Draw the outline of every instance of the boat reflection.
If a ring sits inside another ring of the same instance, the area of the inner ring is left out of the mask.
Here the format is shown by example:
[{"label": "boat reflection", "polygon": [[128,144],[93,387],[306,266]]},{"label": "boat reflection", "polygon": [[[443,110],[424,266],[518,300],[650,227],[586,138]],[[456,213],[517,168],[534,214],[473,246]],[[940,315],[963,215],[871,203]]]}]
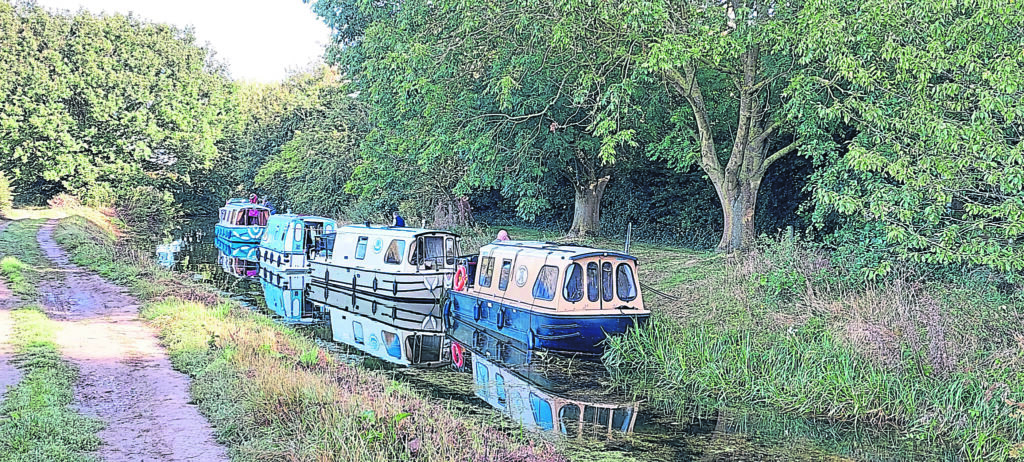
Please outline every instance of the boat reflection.
[{"label": "boat reflection", "polygon": [[295,324],[307,324],[320,321],[322,317],[320,311],[315,309],[313,304],[305,296],[305,290],[310,278],[309,274],[293,274],[273,271],[264,267],[259,269],[260,279],[266,305],[268,309],[281,318],[283,322]]},{"label": "boat reflection", "polygon": [[257,261],[258,249],[258,245],[246,243],[235,243],[217,238],[215,244],[218,250],[218,263],[225,272],[239,278],[254,280],[258,279],[260,267]]},{"label": "boat reflection", "polygon": [[453,344],[452,354],[457,364],[463,353],[459,351],[462,347],[469,353],[476,395],[489,404],[529,430],[557,433],[571,438],[582,437],[610,440],[617,433],[631,433],[636,423],[640,403],[623,396],[618,396],[596,381],[595,377],[603,376],[600,364],[592,361],[582,361],[525,349],[520,345],[492,335],[486,330],[449,330]]},{"label": "boat reflection", "polygon": [[179,239],[168,243],[157,245],[156,252],[159,265],[169,269],[173,267],[177,260],[176,257],[177,253],[182,250],[182,241]]}]

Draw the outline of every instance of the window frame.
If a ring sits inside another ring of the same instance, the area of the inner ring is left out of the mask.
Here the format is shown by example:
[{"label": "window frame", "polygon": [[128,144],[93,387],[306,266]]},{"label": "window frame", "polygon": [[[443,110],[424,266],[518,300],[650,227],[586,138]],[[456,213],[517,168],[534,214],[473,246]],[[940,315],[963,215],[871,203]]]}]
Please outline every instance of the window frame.
[{"label": "window frame", "polygon": [[498,290],[503,291],[507,290],[508,284],[511,277],[512,267],[512,259],[502,259],[502,264],[500,268],[499,277]]},{"label": "window frame", "polygon": [[[566,268],[566,272],[563,279],[562,290],[562,295],[564,300],[571,303],[576,303],[582,301],[585,295],[583,272],[584,272],[583,266],[577,262],[573,262]],[[575,273],[577,276],[578,297],[574,299],[569,297],[569,288],[570,276]],[[577,271],[573,271],[574,267]]]},{"label": "window frame", "polygon": [[[638,291],[636,278],[631,266],[627,262],[622,262],[617,265],[615,269],[615,294],[618,299],[625,302],[629,302],[634,300],[637,298],[639,291]],[[624,266],[628,273],[628,279],[632,288],[632,296],[628,298],[622,297],[620,282],[621,279],[620,272]]]},{"label": "window frame", "polygon": [[357,241],[354,257],[357,260],[365,260],[366,250],[368,243],[368,236],[358,236]]},{"label": "window frame", "polygon": [[[532,296],[536,299],[547,301],[552,301],[557,294],[558,288],[558,277],[560,272],[558,267],[553,265],[543,265],[538,271],[532,291]],[[549,293],[549,297],[546,298],[538,295],[538,289],[542,281],[542,277],[547,269],[549,271],[554,270],[554,275],[551,287],[546,288]]]},{"label": "window frame", "polygon": [[[610,262],[605,261],[601,265],[601,297],[602,301],[607,302],[613,301],[615,296],[614,265]],[[605,276],[607,273],[607,281]]]},{"label": "window frame", "polygon": [[[384,253],[383,260],[385,264],[401,265],[405,250],[406,245],[406,241],[403,239],[394,238],[391,242]],[[391,253],[392,247],[394,247],[396,251],[394,254],[394,261],[389,261],[388,257]]]},{"label": "window frame", "polygon": [[[586,286],[587,298],[590,302],[595,303],[599,302],[602,299],[600,294],[601,286],[600,275],[601,277],[600,265],[595,261],[591,261],[587,263],[586,274]],[[591,273],[591,269],[593,269],[593,276]]]},{"label": "window frame", "polygon": [[[482,287],[486,287],[490,288],[493,280],[494,263],[495,257],[491,256],[482,257],[482,261],[479,267],[480,275],[478,279],[478,284]],[[486,278],[486,284],[485,281],[485,276]]]}]

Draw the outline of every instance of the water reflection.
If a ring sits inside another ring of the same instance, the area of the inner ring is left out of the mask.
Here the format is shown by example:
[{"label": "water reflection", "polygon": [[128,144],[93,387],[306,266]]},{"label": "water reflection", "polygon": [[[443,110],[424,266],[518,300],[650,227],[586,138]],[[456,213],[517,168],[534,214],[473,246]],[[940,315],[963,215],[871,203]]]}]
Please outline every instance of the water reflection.
[{"label": "water reflection", "polygon": [[179,239],[169,243],[161,244],[156,247],[157,260],[159,265],[168,268],[172,268],[176,262],[176,254],[182,250],[182,241]]},{"label": "water reflection", "polygon": [[294,274],[271,271],[267,268],[260,268],[260,280],[266,307],[284,322],[307,324],[322,321],[322,314],[306,297],[305,293],[309,278],[309,274]]}]

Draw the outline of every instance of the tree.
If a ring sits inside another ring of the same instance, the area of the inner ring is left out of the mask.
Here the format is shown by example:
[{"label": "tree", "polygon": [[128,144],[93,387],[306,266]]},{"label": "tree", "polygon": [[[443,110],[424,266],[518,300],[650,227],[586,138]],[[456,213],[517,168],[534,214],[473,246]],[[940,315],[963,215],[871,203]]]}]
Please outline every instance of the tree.
[{"label": "tree", "polygon": [[166,191],[190,182],[191,173],[210,168],[218,153],[215,145],[231,116],[229,110],[233,88],[222,66],[215,62],[207,49],[196,44],[192,32],[123,15],[55,14],[34,6],[14,7],[5,2],[0,3],[0,65],[5,69],[0,86],[0,168],[12,172],[20,191],[73,192],[92,202],[110,202],[116,189],[141,185],[155,186]]},{"label": "tree", "polygon": [[[796,18],[803,8],[803,2],[670,0],[593,2],[589,0],[556,0],[553,7],[560,19],[562,34],[592,36],[590,42],[605,50],[607,67],[626,67],[637,79],[648,75],[659,79],[685,106],[686,119],[680,117],[679,145],[668,160],[679,167],[698,164],[710,179],[720,203],[725,223],[718,250],[731,251],[748,247],[755,236],[754,219],[758,193],[770,165],[800,149],[809,155],[831,149],[826,129],[804,118],[806,109],[819,95],[807,92],[795,93],[792,88],[813,70],[792,53],[798,39]],[[637,95],[613,86],[604,92],[609,101],[598,123],[608,120],[617,121],[597,133],[605,135],[605,144],[618,145],[629,139],[630,127],[617,122],[627,99]]]},{"label": "tree", "polygon": [[[969,0],[904,2],[898,5],[878,0],[853,1],[810,1],[801,19],[806,34],[799,50],[805,59],[825,62],[829,74],[806,83],[833,95],[817,113],[852,124],[858,132],[845,155],[817,180],[816,200],[826,209],[837,211],[858,221],[860,227],[878,227],[894,252],[912,260],[937,263],[966,263],[987,265],[1010,273],[1024,269],[1024,90],[1024,17],[1011,2],[978,2]],[[889,270],[888,261],[874,268],[876,274]]]},{"label": "tree", "polygon": [[[455,0],[438,2],[407,1],[392,15],[380,15],[380,5],[363,5],[367,17],[376,18],[362,29],[365,35],[353,41],[351,52],[338,58],[363,91],[375,126],[364,145],[365,161],[358,171],[354,188],[373,198],[390,191],[409,192],[421,202],[451,203],[472,190],[495,188],[516,199],[519,215],[530,219],[548,206],[549,173],[558,173],[573,185],[576,201],[571,234],[586,235],[599,231],[600,205],[605,188],[613,173],[616,156],[630,155],[635,144],[601,145],[597,132],[602,129],[595,116],[608,97],[602,90],[623,80],[620,70],[607,71],[584,85],[585,76],[594,76],[607,60],[582,35],[570,40],[556,40],[556,22],[544,13],[550,4],[489,0]],[[324,0],[315,3],[315,11],[335,14],[327,22],[339,28],[338,1]],[[360,26],[368,21],[354,18],[349,10],[347,19]]]}]

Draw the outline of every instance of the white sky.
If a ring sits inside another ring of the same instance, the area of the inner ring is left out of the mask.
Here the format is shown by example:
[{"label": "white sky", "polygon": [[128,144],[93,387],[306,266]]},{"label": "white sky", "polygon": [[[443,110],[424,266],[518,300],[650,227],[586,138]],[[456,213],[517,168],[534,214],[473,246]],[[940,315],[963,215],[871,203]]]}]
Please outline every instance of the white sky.
[{"label": "white sky", "polygon": [[37,4],[51,9],[76,11],[82,8],[94,13],[123,13],[134,12],[138,17],[157,22],[170,23],[180,27],[193,26],[199,44],[208,42],[218,59],[227,63],[232,77],[241,80],[264,82],[281,80],[292,70],[303,68],[312,63],[320,62],[324,46],[329,42],[330,30],[312,11],[311,6],[298,0],[92,0],[37,0]]}]

